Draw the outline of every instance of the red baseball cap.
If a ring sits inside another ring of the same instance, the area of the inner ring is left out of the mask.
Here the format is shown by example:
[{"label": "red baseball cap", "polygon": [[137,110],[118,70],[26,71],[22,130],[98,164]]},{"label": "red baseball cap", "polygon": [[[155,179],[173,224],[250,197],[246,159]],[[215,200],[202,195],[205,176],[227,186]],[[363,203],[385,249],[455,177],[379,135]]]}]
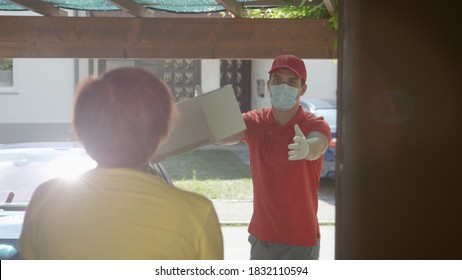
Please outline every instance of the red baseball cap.
[{"label": "red baseball cap", "polygon": [[278,69],[282,68],[286,68],[292,70],[298,77],[302,79],[306,82],[307,73],[306,72],[306,68],[303,60],[296,56],[292,55],[281,55],[276,57],[273,61],[271,69],[268,73],[270,74],[272,73]]}]

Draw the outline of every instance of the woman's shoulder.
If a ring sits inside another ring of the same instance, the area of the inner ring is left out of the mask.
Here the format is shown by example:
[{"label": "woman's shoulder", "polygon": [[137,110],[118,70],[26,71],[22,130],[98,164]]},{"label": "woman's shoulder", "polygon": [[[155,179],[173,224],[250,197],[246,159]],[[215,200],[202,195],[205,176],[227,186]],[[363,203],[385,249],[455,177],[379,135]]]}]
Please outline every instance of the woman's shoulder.
[{"label": "woman's shoulder", "polygon": [[212,201],[208,198],[201,194],[185,190],[180,189],[176,187],[173,187],[173,190],[179,198],[186,202],[189,206],[200,207],[209,207],[212,205]]},{"label": "woman's shoulder", "polygon": [[57,194],[64,191],[69,190],[69,187],[71,184],[70,180],[67,180],[63,178],[57,177],[55,178],[54,178],[44,182],[38,186],[34,192],[34,196],[49,196],[53,194]]}]

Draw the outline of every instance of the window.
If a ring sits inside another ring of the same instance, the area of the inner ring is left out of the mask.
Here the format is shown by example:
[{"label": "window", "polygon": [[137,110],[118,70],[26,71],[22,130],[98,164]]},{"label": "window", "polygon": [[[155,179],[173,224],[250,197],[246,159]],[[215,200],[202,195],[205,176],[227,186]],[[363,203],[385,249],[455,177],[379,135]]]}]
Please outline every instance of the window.
[{"label": "window", "polygon": [[108,70],[119,67],[140,67],[151,71],[164,81],[169,86],[176,101],[179,102],[193,97],[195,93],[195,88],[197,85],[201,85],[201,60],[185,59],[167,59],[163,60],[159,59],[144,59],[134,60],[126,59],[122,60],[116,59],[112,59],[104,60],[102,59],[98,61],[98,69],[100,74]]},{"label": "window", "polygon": [[10,93],[14,92],[14,88],[13,69],[13,59],[9,58],[0,58],[0,93]]}]

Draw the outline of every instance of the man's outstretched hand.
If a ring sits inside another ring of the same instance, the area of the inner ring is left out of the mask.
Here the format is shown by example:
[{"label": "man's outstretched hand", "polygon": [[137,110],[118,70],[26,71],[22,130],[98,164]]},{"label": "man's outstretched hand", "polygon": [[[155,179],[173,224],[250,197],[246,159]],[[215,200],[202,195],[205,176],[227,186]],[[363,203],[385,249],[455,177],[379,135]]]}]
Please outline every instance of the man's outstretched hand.
[{"label": "man's outstretched hand", "polygon": [[310,150],[310,147],[307,140],[305,136],[301,130],[298,124],[294,125],[295,135],[293,139],[293,143],[288,145],[289,150],[288,155],[288,159],[291,160],[303,160],[307,158]]}]

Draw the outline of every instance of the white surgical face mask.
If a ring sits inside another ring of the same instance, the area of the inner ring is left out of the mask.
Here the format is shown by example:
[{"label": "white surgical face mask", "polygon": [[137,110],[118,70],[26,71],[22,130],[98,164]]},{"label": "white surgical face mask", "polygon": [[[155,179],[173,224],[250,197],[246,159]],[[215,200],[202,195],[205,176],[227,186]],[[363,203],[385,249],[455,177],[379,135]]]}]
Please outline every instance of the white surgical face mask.
[{"label": "white surgical face mask", "polygon": [[287,111],[291,108],[296,104],[296,97],[298,96],[299,90],[298,88],[291,87],[285,84],[282,84],[278,85],[272,85],[270,86],[272,95],[271,98],[271,102],[274,107],[279,111],[283,112]]}]

